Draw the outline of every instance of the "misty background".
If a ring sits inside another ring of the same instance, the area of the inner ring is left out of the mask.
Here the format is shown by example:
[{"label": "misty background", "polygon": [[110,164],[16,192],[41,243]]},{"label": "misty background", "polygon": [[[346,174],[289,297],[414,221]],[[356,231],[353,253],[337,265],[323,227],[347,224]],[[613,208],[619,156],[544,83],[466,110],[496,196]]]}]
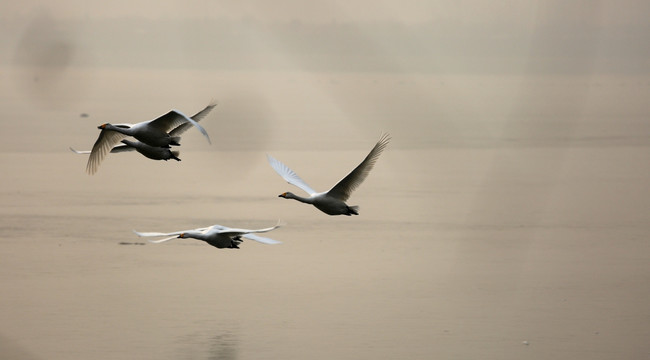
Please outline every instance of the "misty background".
[{"label": "misty background", "polygon": [[[381,358],[588,359],[639,358],[648,353],[648,302],[650,134],[650,1],[324,1],[41,1],[0,2],[0,158],[2,186],[0,190],[0,279],[7,293],[0,298],[0,353],[15,351],[25,358],[203,358],[229,360],[244,358]],[[213,142],[209,145],[197,130],[184,133],[179,162],[151,161],[137,154],[109,154],[94,177],[84,172],[87,159],[68,149],[90,150],[102,123],[133,123],[152,119],[174,108],[191,115],[215,99],[219,105],[201,122]],[[269,168],[264,153],[280,158],[316,189],[325,190],[359,162],[383,132],[391,133],[391,144],[350,202],[361,206],[360,217],[327,217],[311,208],[276,197],[291,188]],[[131,231],[169,231],[220,224],[248,228],[271,226],[280,217],[288,225],[271,233],[284,243],[275,247],[245,243],[238,252],[218,251],[198,242],[171,241],[159,246],[142,242]]]},{"label": "misty background", "polygon": [[65,1],[55,7],[27,2],[19,4],[3,3],[1,44],[4,50],[0,60],[3,65],[174,68],[194,68],[224,71],[245,70],[327,72],[376,72],[442,74],[588,74],[597,73],[635,75],[646,74],[650,49],[646,46],[650,27],[644,16],[650,9],[650,5],[642,1],[545,1],[535,2],[499,1],[495,2],[467,1],[451,4],[433,1],[381,2],[353,2],[356,6],[341,2],[316,5],[293,1],[242,5],[235,2],[145,2],[108,4]]},{"label": "misty background", "polygon": [[[32,104],[48,110],[57,109],[65,119],[77,119],[77,113],[104,114],[105,118],[126,117],[123,122],[136,122],[124,113],[106,111],[98,102],[110,95],[129,101],[146,92],[151,100],[161,99],[161,109],[144,109],[132,117],[150,118],[170,107],[197,108],[214,97],[221,102],[220,115],[238,136],[249,135],[260,141],[274,129],[286,147],[319,146],[282,133],[308,131],[299,124],[316,125],[317,131],[332,135],[351,125],[372,121],[387,131],[397,120],[402,126],[393,130],[413,138],[397,147],[472,146],[516,145],[549,142],[566,145],[646,143],[648,105],[646,99],[650,89],[648,70],[650,24],[644,19],[650,8],[644,1],[575,1],[499,2],[465,1],[452,4],[432,1],[329,2],[325,4],[307,4],[297,1],[239,3],[227,1],[151,2],[96,2],[68,1],[56,3],[28,2],[2,4],[0,10],[0,74],[6,102],[32,101],[12,115],[22,125],[3,123],[5,135],[22,126],[33,135],[54,130],[52,122],[36,122],[30,114]],[[24,139],[17,143],[8,138],[3,149],[29,151],[37,146]],[[222,139],[214,149],[252,148],[244,143]]]}]

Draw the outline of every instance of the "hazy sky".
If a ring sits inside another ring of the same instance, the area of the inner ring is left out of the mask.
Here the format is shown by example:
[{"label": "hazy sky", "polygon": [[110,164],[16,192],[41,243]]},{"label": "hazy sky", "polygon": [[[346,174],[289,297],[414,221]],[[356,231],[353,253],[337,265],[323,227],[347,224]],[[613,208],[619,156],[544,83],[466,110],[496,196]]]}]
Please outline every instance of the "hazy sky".
[{"label": "hazy sky", "polygon": [[[368,96],[364,107],[360,96],[352,97],[329,83],[305,80],[308,86],[297,86],[303,96],[305,87],[314,90],[306,98],[321,99],[325,110],[336,109],[332,117],[349,118],[377,115],[375,100],[400,98],[382,109],[386,120],[412,111],[417,119],[428,119],[440,113],[458,114],[466,111],[484,116],[484,108],[493,112],[493,118],[505,118],[511,113],[526,114],[555,111],[559,106],[546,110],[550,98],[563,107],[562,114],[579,113],[579,104],[589,101],[593,104],[613,102],[617,110],[647,115],[647,91],[650,51],[650,1],[545,0],[535,1],[496,0],[424,1],[339,1],[313,2],[290,0],[261,1],[143,0],[87,1],[83,0],[39,1],[0,1],[0,73],[9,95],[17,89],[45,104],[58,104],[53,98],[63,93],[73,98],[81,98],[89,88],[118,88],[112,78],[74,77],[67,70],[78,68],[94,76],[117,70],[158,70],[205,71],[211,74],[270,73],[275,75],[316,74],[320,80],[337,74],[400,75],[400,87],[369,85],[358,92],[379,91]],[[552,81],[552,77],[579,77],[583,79],[623,76],[634,82],[636,88],[622,93],[612,101],[613,90],[593,99],[584,100],[593,89],[549,87],[540,89],[533,85],[522,92],[515,81],[504,87],[463,83],[455,87],[438,79],[437,75],[469,77],[478,75],[496,78],[537,78]],[[240,86],[245,99],[277,106],[275,82],[265,91],[263,85],[232,81]],[[127,79],[146,87],[151,79]],[[399,92],[408,82],[411,92],[406,96]],[[410,83],[412,79],[431,82]],[[110,97],[120,92],[106,91]]]},{"label": "hazy sky", "polygon": [[453,1],[412,0],[344,1],[313,2],[294,0],[259,1],[168,0],[59,1],[26,0],[18,2],[0,2],[0,48],[8,49],[0,53],[0,63],[26,64],[43,62],[47,58],[50,63],[92,66],[151,66],[278,69],[293,66],[309,71],[361,71],[464,72],[500,73],[513,71],[556,72],[567,73],[589,71],[620,73],[648,73],[646,62],[650,54],[650,22],[646,21],[650,10],[650,2],[629,0],[617,1],[575,0],[516,1],[512,0],[482,1],[475,0]]},{"label": "hazy sky", "polygon": [[[472,23],[510,23],[529,24],[547,13],[554,13],[553,19],[565,22],[593,21],[602,26],[613,26],[627,24],[645,25],[650,8],[650,2],[639,0],[623,0],[609,1],[585,0],[559,1],[555,0],[531,1],[501,0],[490,1],[478,0],[442,1],[430,0],[386,0],[360,1],[340,0],[317,2],[297,0],[253,1],[209,0],[124,0],[104,1],[66,0],[53,2],[40,0],[5,1],[0,4],[1,17],[29,16],[36,11],[47,9],[55,17],[122,17],[126,16],[156,18],[184,18],[188,17],[229,18],[238,19],[245,18],[274,21],[298,20],[311,22],[348,21],[445,22],[453,22],[460,26]],[[599,8],[597,17],[584,17]]]},{"label": "hazy sky", "polygon": [[[48,8],[57,16],[69,16],[73,17],[88,16],[92,17],[119,16],[138,16],[154,18],[167,17],[214,17],[249,18],[280,21],[298,19],[305,21],[364,21],[391,20],[409,22],[434,20],[463,14],[453,14],[464,8],[472,8],[478,14],[494,5],[478,1],[471,2],[425,1],[390,1],[386,0],[370,1],[338,1],[315,2],[295,0],[261,1],[198,0],[180,1],[161,1],[151,0],[139,1],[119,0],[108,2],[75,0],[57,1],[55,7],[46,1],[26,1],[19,2],[4,2],[1,6],[4,14],[27,15],[36,8]],[[534,3],[522,6],[516,1],[501,1],[500,8],[509,9],[507,12],[529,11],[535,8]]]}]

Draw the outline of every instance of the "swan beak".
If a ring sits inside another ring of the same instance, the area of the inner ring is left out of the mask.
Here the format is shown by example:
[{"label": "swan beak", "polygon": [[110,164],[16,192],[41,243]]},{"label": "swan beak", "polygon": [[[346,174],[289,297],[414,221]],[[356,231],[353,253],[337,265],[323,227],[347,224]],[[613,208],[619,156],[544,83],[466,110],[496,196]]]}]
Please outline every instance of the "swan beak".
[{"label": "swan beak", "polygon": [[99,126],[98,125],[98,129],[105,129],[106,125],[107,124],[103,124]]},{"label": "swan beak", "polygon": [[182,233],[177,237],[180,238],[184,238],[184,233]]},{"label": "swan beak", "polygon": [[283,193],[277,196],[279,197],[286,198],[286,193],[287,192]]}]

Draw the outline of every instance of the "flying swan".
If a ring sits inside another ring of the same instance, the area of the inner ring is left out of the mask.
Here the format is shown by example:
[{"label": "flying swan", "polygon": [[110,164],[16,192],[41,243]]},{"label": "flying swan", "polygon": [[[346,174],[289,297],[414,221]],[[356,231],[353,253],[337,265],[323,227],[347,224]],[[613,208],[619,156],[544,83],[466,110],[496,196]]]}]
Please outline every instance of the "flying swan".
[{"label": "flying swan", "polygon": [[[166,160],[173,159],[178,161],[182,161],[179,157],[180,151],[176,150],[172,150],[166,147],[159,147],[151,146],[139,141],[133,141],[126,139],[120,140],[123,145],[119,145],[112,148],[110,152],[112,153],[127,152],[135,150],[147,158],[155,160]],[[70,150],[78,154],[90,154],[92,151],[80,151],[70,147]]]},{"label": "flying swan", "polygon": [[267,158],[272,168],[285,180],[290,184],[297,186],[309,194],[309,197],[302,197],[289,192],[285,192],[277,196],[288,199],[294,199],[301,202],[314,205],[316,208],[329,215],[358,215],[359,206],[349,206],[345,203],[348,199],[353,191],[364,181],[382,152],[387,146],[391,138],[389,134],[383,134],[370,152],[362,162],[352,171],[329,190],[325,192],[318,193],[314,190],[292,170],[287,166],[278,160],[267,154]]},{"label": "flying swan", "polygon": [[[207,139],[210,144],[210,139],[204,128],[196,121],[177,110],[170,110],[169,112],[155,119],[135,124],[114,124],[106,123],[97,127],[102,130],[90,153],[86,169],[89,174],[94,174],[105,157],[114,147],[127,137],[131,136],[143,143],[150,146],[168,148],[172,145],[179,145],[180,137],[178,134],[184,132],[191,126],[196,127]],[[212,103],[198,113],[198,115],[205,111],[204,117],[216,104]],[[178,129],[176,133],[171,132]]]},{"label": "flying swan", "polygon": [[[116,153],[133,151],[137,151],[146,157],[155,160],[166,160],[173,159],[179,161],[182,159],[178,158],[180,152],[171,150],[167,147],[161,147],[151,146],[139,141],[133,141],[125,139],[120,141],[124,144],[115,146],[111,149],[110,153]],[[199,122],[218,104],[213,101],[202,110],[190,117],[195,121]],[[175,137],[179,136],[194,125],[189,122],[185,122],[169,132],[170,136]],[[91,150],[77,150],[71,147],[70,150],[78,154],[90,154]]]},{"label": "flying swan", "polygon": [[282,242],[276,240],[255,235],[255,233],[262,233],[271,231],[281,226],[280,220],[275,226],[261,229],[247,229],[231,228],[216,224],[209,227],[165,233],[155,232],[139,232],[134,230],[134,233],[141,237],[155,237],[166,236],[166,238],[155,240],[147,240],[152,243],[160,243],[179,238],[192,238],[204,241],[217,248],[228,248],[239,249],[238,245],[242,243],[242,238],[256,241],[265,244],[278,244]]}]

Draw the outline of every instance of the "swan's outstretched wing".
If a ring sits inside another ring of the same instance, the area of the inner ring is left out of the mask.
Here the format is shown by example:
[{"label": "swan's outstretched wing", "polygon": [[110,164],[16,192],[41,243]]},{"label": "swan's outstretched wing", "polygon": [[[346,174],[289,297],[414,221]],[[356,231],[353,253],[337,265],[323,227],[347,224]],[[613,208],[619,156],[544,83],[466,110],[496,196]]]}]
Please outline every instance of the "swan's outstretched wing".
[{"label": "swan's outstretched wing", "polygon": [[271,231],[283,225],[279,220],[275,226],[261,229],[244,229],[230,228],[221,226],[221,229],[215,230],[220,234],[230,236],[240,236],[244,238],[266,244],[278,244],[282,242],[276,240],[256,235],[253,233],[262,233]]},{"label": "swan's outstretched wing", "polygon": [[251,240],[259,242],[265,244],[278,244],[282,242],[270,238],[264,237],[249,233],[249,234],[242,235],[242,237]]},{"label": "swan's outstretched wing", "polygon": [[[213,101],[202,110],[197,113],[190,118],[197,122],[201,121],[204,117],[208,115],[213,108],[217,106],[217,101]],[[168,133],[172,136],[179,136],[193,126],[193,124],[189,122],[185,122],[172,130]]]},{"label": "swan's outstretched wing", "polygon": [[283,163],[278,160],[267,154],[267,159],[272,168],[286,181],[291,184],[300,188],[306,192],[310,195],[316,194],[316,191],[314,190],[292,170],[287,166]]},{"label": "swan's outstretched wing", "polygon": [[[127,135],[112,130],[102,129],[91,151],[87,164],[86,170],[88,174],[92,174],[96,173],[99,166],[102,161],[115,145],[119,144],[121,140],[127,137]],[[129,127],[125,125],[114,125],[117,126]]]},{"label": "swan's outstretched wing", "polygon": [[178,237],[178,235],[175,235],[173,236],[161,239],[155,240],[148,239],[147,241],[151,243],[160,243],[175,239],[179,238]]},{"label": "swan's outstretched wing", "polygon": [[174,232],[170,233],[150,232],[139,232],[135,230],[132,231],[140,237],[151,237],[168,236],[161,239],[154,240],[148,239],[147,241],[151,243],[160,243],[164,242],[178,238],[180,234],[189,232],[194,231],[204,231],[209,228],[199,228],[201,229],[196,229]]},{"label": "swan's outstretched wing", "polygon": [[387,146],[391,138],[390,138],[389,134],[383,134],[377,143],[366,157],[359,165],[327,192],[328,195],[346,202],[351,194],[365,179],[373,167],[381,153]]},{"label": "swan's outstretched wing", "polygon": [[158,232],[139,232],[135,230],[133,230],[134,233],[140,237],[149,237],[170,236],[176,236],[181,234],[184,233],[195,231],[199,231],[201,232],[205,231],[209,229],[209,227],[205,227],[203,228],[193,229],[178,231],[166,233]]},{"label": "swan's outstretched wing", "polygon": [[170,110],[169,112],[149,122],[148,125],[159,129],[167,133],[168,133],[179,126],[183,124],[188,123],[196,127],[207,139],[209,143],[211,143],[210,139],[205,129],[194,120],[177,110]]},{"label": "swan's outstretched wing", "polygon": [[78,154],[89,154],[92,152],[88,150],[82,151],[77,150],[71,147],[69,147],[70,150]]},{"label": "swan's outstretched wing", "polygon": [[[220,226],[220,229],[216,230],[219,234],[222,234],[234,236],[247,234],[268,232],[278,228],[282,226],[281,220],[276,225],[271,227],[260,229],[247,229],[231,228]],[[215,227],[213,226],[211,230]]]},{"label": "swan's outstretched wing", "polygon": [[135,230],[133,230],[134,233],[140,237],[150,237],[171,236],[177,236],[184,232],[188,232],[187,231],[183,231],[167,233],[155,232],[139,232]]}]

